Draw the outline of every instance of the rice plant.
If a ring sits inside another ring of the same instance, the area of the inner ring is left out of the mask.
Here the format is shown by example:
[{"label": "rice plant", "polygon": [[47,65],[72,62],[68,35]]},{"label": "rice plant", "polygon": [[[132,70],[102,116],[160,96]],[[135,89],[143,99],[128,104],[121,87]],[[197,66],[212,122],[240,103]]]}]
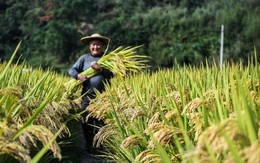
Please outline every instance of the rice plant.
[{"label": "rice plant", "polygon": [[[103,146],[102,156],[112,161],[121,162],[260,162],[259,137],[260,129],[259,125],[260,118],[259,65],[254,58],[248,65],[236,64],[225,64],[221,70],[216,66],[203,65],[196,67],[175,65],[172,69],[159,70],[153,73],[148,72],[136,73],[125,75],[125,71],[116,70],[117,76],[111,80],[111,85],[106,85],[106,91],[102,93],[97,92],[97,98],[93,99],[88,109],[92,112],[88,115],[104,120],[105,124],[95,136],[94,142],[96,146]],[[33,69],[25,65],[11,64],[13,56],[9,62],[1,64],[0,85],[0,162],[5,162],[17,160],[21,162],[37,162],[41,160],[47,151],[51,151],[55,157],[61,160],[62,156],[56,139],[70,133],[70,129],[65,126],[70,119],[76,118],[78,114],[71,116],[69,112],[71,108],[78,108],[79,92],[75,91],[75,95],[64,91],[64,81],[69,81],[69,78],[53,72]],[[117,54],[123,51],[134,52],[134,48],[119,49],[115,50]],[[109,65],[119,60],[116,60],[101,66]],[[19,45],[14,53],[18,51]]]},{"label": "rice plant", "polygon": [[[104,93],[98,94],[97,98],[93,100],[88,108],[92,113],[88,116],[93,116],[104,120],[107,124],[95,138],[97,145],[103,145],[107,151],[104,151],[104,156],[114,161],[125,162],[239,162],[260,162],[259,143],[259,124],[260,118],[259,113],[260,107],[259,99],[260,95],[259,88],[259,64],[250,62],[252,63],[245,66],[241,64],[227,64],[220,70],[215,64],[211,67],[207,65],[199,67],[181,67],[177,65],[171,69],[163,70],[159,70],[154,73],[145,73],[137,74],[123,78],[115,78],[111,81],[112,85],[107,85]],[[111,127],[114,130],[106,130]],[[251,155],[246,152],[252,152]]]},{"label": "rice plant", "polygon": [[44,71],[40,69],[33,69],[25,64],[13,64],[12,61],[18,50],[20,45],[19,43],[10,61],[0,64],[0,139],[1,143],[0,154],[0,162],[11,162],[16,160],[20,162],[37,162],[45,155],[47,151],[52,151],[54,157],[60,159],[62,158],[60,147],[56,141],[56,137],[60,137],[70,134],[70,130],[66,126],[67,121],[75,117],[69,113],[69,111],[73,105],[78,106],[78,101],[68,99],[70,98],[64,96],[62,88],[64,80],[68,80],[68,78],[59,74],[49,71]]},{"label": "rice plant", "polygon": [[[141,46],[137,46],[135,47],[129,47],[123,48],[125,47],[119,47],[107,54],[102,57],[101,58],[97,63],[102,67],[112,72],[114,75],[123,76],[141,71],[147,67],[147,62],[149,61],[148,56],[140,55],[136,54],[136,49],[140,47]],[[72,79],[69,82],[65,83],[65,87],[68,92],[69,92],[78,88],[75,88],[81,84],[82,83],[78,80]],[[91,78],[92,77],[98,73],[91,67],[81,73],[82,74],[86,76],[87,78]]]}]

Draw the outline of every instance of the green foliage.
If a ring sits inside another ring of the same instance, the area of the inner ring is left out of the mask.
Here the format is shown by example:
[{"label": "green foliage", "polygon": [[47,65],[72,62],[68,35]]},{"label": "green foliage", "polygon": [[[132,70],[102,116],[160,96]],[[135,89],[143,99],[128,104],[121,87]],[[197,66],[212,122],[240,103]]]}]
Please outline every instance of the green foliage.
[{"label": "green foliage", "polygon": [[32,66],[36,67],[40,66],[44,68],[52,67],[55,70],[63,72],[82,54],[89,49],[79,42],[82,36],[89,35],[95,32],[108,36],[112,39],[110,49],[120,46],[131,46],[144,45],[139,49],[139,53],[151,56],[154,60],[153,67],[171,67],[176,60],[180,65],[187,64],[199,65],[201,62],[205,63],[206,59],[210,62],[219,57],[220,37],[220,28],[222,24],[225,26],[224,53],[224,59],[228,61],[238,61],[241,59],[246,63],[248,59],[253,53],[254,46],[259,52],[260,38],[260,19],[258,19],[260,2],[256,0],[244,1],[229,0],[213,1],[185,0],[181,1],[173,0],[123,0],[112,0],[108,1],[102,0],[96,1],[88,0],[62,1],[54,0],[34,1],[34,0],[18,2],[14,0],[8,0],[4,2],[0,2],[1,6],[0,17],[1,32],[0,43],[0,60],[5,60],[9,58],[12,51],[20,40],[24,40],[23,46],[21,50],[23,54],[22,59],[26,59]]}]

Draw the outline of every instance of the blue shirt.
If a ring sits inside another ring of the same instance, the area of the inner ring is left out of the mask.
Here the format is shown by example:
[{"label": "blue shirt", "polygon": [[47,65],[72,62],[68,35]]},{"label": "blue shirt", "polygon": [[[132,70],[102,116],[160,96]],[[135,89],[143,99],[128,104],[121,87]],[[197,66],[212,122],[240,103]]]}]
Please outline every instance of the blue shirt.
[{"label": "blue shirt", "polygon": [[[112,72],[104,68],[103,67],[102,72],[101,72],[97,75],[89,79],[83,83],[82,94],[83,94],[87,92],[86,96],[92,96],[94,93],[94,89],[96,89],[100,91],[102,91],[104,90],[104,86],[103,82],[106,81],[110,82],[109,81],[113,76]],[[69,70],[69,75],[74,78],[77,79],[77,75],[85,70],[86,70],[91,67],[91,62],[96,61],[96,62],[103,56],[94,56],[89,53],[82,55],[76,62]]]},{"label": "blue shirt", "polygon": [[73,78],[77,79],[77,75],[85,70],[86,70],[91,67],[91,62],[96,61],[96,62],[103,56],[97,56],[99,57],[93,56],[89,53],[82,55],[73,66],[69,69],[69,73]]}]

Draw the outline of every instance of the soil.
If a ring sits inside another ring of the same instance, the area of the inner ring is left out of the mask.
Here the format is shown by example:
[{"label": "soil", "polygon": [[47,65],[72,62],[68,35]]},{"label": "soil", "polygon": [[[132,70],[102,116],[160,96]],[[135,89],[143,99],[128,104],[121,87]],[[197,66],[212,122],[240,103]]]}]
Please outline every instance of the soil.
[{"label": "soil", "polygon": [[85,146],[83,133],[81,129],[79,133],[80,140],[81,144],[80,142],[80,157],[79,162],[82,163],[106,163],[108,162],[104,159],[97,156],[98,154],[99,153],[91,152],[91,153],[86,150],[85,151]]},{"label": "soil", "polygon": [[61,147],[62,151],[62,155],[63,157],[61,161],[59,161],[55,160],[59,163],[106,163],[111,162],[104,159],[105,158],[98,157],[98,153],[94,152],[89,152],[85,149],[85,145],[83,133],[80,122],[72,122],[74,123],[70,124],[70,128],[73,128],[72,135],[70,138],[70,140],[64,140],[64,142],[69,142],[69,143],[65,145],[61,145],[64,147]]}]

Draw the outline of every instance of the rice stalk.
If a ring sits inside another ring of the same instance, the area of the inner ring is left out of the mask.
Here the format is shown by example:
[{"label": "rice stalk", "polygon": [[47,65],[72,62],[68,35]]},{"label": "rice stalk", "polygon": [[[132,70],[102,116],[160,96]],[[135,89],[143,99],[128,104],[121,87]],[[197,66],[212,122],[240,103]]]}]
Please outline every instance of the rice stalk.
[{"label": "rice stalk", "polygon": [[219,125],[212,126],[205,130],[199,138],[196,148],[196,152],[199,159],[202,160],[208,160],[210,156],[209,155],[207,151],[207,148],[204,139],[208,139],[207,140],[211,149],[213,150],[219,161],[223,161],[228,153],[230,149],[229,150],[228,144],[226,139],[223,135],[222,133],[226,133],[233,142],[237,149],[240,149],[244,147],[249,145],[249,140],[247,136],[241,131],[239,127],[236,119],[228,119],[224,121]]},{"label": "rice stalk", "polygon": [[15,139],[21,135],[23,131],[24,130],[34,122],[37,117],[48,103],[50,102],[55,95],[55,92],[50,92],[48,96],[46,98],[40,105],[32,115],[18,131],[16,135],[14,136],[14,140]]},{"label": "rice stalk", "polygon": [[172,110],[168,111],[165,115],[166,119],[171,122],[176,122],[176,120],[178,117],[178,111],[174,109],[175,110]]},{"label": "rice stalk", "polygon": [[158,131],[152,132],[153,134],[151,136],[152,139],[151,139],[147,148],[150,149],[154,149],[156,146],[156,142],[157,142],[163,147],[169,146],[174,144],[173,143],[172,139],[174,134],[177,134],[182,133],[179,128],[174,127],[176,128],[170,128],[169,126],[165,125],[164,125],[160,127]]},{"label": "rice stalk", "polygon": [[182,104],[181,95],[179,91],[174,91],[167,95],[167,98],[173,98],[174,102],[176,103],[178,108],[182,108]]},{"label": "rice stalk", "polygon": [[[128,74],[140,72],[141,71],[145,68],[147,68],[147,65],[146,65],[148,57],[146,56],[137,55],[135,50],[141,46],[137,46],[135,47],[130,47],[122,48],[124,47],[119,47],[113,51],[102,57],[101,58],[97,63],[102,67],[110,71],[115,75],[124,76]],[[64,84],[66,90],[71,90],[76,88],[80,83],[81,85],[81,81],[73,79]],[[80,73],[88,78],[90,78],[98,73],[94,69],[90,67],[90,68],[82,72]]]},{"label": "rice stalk", "polygon": [[142,136],[141,138],[140,135],[131,135],[124,140],[123,141],[120,146],[120,148],[124,149],[127,148],[128,148],[135,145],[140,145],[140,142],[144,141],[143,140]]},{"label": "rice stalk", "polygon": [[161,121],[160,116],[160,112],[156,112],[149,120],[148,123],[148,127],[160,121]]},{"label": "rice stalk", "polygon": [[[31,163],[35,163],[39,162],[39,161],[49,149],[56,141],[56,140],[58,136],[62,131],[66,125],[66,123],[72,119],[76,118],[74,117],[76,116],[73,116],[65,122],[63,126],[61,126],[61,127],[50,140],[51,141],[48,141],[46,145],[44,145],[42,149],[34,156],[31,162]],[[61,154],[59,153],[57,153],[53,156],[56,156],[60,161],[61,159]]]},{"label": "rice stalk", "polygon": [[[97,92],[96,93],[98,97],[90,101],[90,105],[87,108],[87,109],[89,112],[88,117],[87,115],[86,120],[90,117],[94,117],[98,119],[101,119],[105,121],[110,121],[110,119],[108,115],[109,112],[111,112],[111,105],[109,101],[108,103],[109,99],[110,101],[108,91],[112,93],[112,94],[115,93],[110,91],[112,90],[107,90],[103,93]],[[106,88],[107,89],[108,89],[107,85]]]},{"label": "rice stalk", "polygon": [[6,154],[11,156],[16,159],[20,162],[23,162],[30,163],[31,159],[30,155],[29,150],[25,148],[19,143],[15,141],[4,139],[1,138],[0,141],[0,155]]},{"label": "rice stalk", "polygon": [[196,98],[194,99],[185,106],[183,111],[182,114],[182,115],[187,114],[189,115],[190,114],[195,112],[195,108],[196,109],[204,104],[204,100],[203,100],[200,98]]},{"label": "rice stalk", "polygon": [[112,139],[113,137],[113,136],[117,134],[118,130],[117,132],[117,126],[116,126],[113,124],[109,124],[107,125],[106,125],[100,128],[98,132],[95,136],[93,141],[93,145],[96,147],[100,147],[103,143],[106,140],[111,137]]},{"label": "rice stalk", "polygon": [[134,109],[134,112],[133,113],[130,121],[132,122],[138,118],[139,117],[143,117],[146,115],[144,114],[142,109]]},{"label": "rice stalk", "polygon": [[148,149],[142,152],[137,156],[136,155],[135,161],[139,162],[140,163],[152,163],[150,162],[156,163],[160,163],[162,162],[162,158],[161,160],[160,155],[153,150],[152,149]]},{"label": "rice stalk", "polygon": [[[250,109],[255,107],[254,106],[253,101],[250,95],[250,91],[243,84],[243,82],[240,82],[239,76],[240,74],[237,72],[235,72],[234,76],[239,82],[237,82],[237,87],[234,86],[233,85],[231,90],[234,100],[233,102],[236,107],[237,114],[239,119],[243,119],[243,121],[240,121],[241,128],[245,131],[247,132],[251,142],[252,143],[258,139],[257,134],[258,131],[256,123],[254,116],[254,110]],[[242,105],[240,104],[238,103],[242,103]],[[240,93],[235,93],[238,92]]]},{"label": "rice stalk", "polygon": [[[135,162],[139,162],[143,157],[141,154],[142,150],[146,150],[148,143],[152,149],[153,153],[161,158],[161,162],[165,161],[162,157],[166,155],[172,160],[176,159],[185,162],[204,162],[211,161],[222,162],[226,161],[229,157],[234,156],[244,148],[248,147],[250,143],[248,136],[248,131],[243,129],[238,123],[248,123],[245,119],[245,106],[248,105],[252,112],[252,118],[258,129],[258,138],[260,134],[259,125],[259,94],[258,87],[254,86],[255,82],[247,83],[249,73],[254,73],[251,78],[255,78],[257,71],[252,71],[236,66],[231,67],[227,67],[221,71],[215,68],[208,67],[208,69],[187,67],[183,68],[174,68],[170,70],[157,71],[153,74],[143,74],[135,76],[127,77],[113,81],[111,86],[105,94],[110,97],[97,99],[99,104],[95,105],[95,101],[91,104],[92,110],[104,110],[102,107],[106,108],[102,113],[106,120],[115,125],[119,124],[117,129],[119,133],[121,129],[124,134],[115,134],[106,141],[106,145],[111,144],[113,152],[109,153],[116,156],[110,156],[121,162],[130,162],[129,154],[136,158],[139,152],[140,158]],[[120,146],[124,140],[134,141],[129,135],[144,135],[147,140],[141,141],[139,146],[133,146],[136,148],[127,148],[127,151],[119,151],[113,148],[121,149]],[[153,162],[153,157],[148,157],[147,161]],[[234,71],[239,74],[234,80]],[[132,116],[136,113],[143,113],[137,116]],[[234,148],[229,144],[234,143]],[[239,84],[243,88],[237,88]],[[228,138],[223,134],[225,131]],[[237,91],[244,88],[244,91]],[[242,92],[245,96],[240,95]],[[247,91],[248,88],[253,89]]]},{"label": "rice stalk", "polygon": [[[46,128],[46,127],[38,125],[33,125],[29,127],[23,132],[28,132],[27,136],[30,135],[29,139],[34,139],[42,142],[43,145],[45,145],[49,143],[54,136],[51,131]],[[61,152],[59,147],[57,143],[55,142],[53,142],[50,147],[55,157],[61,159]],[[27,137],[23,138],[26,139],[26,138]],[[25,134],[24,136],[26,136]],[[34,137],[31,137],[32,136]]]},{"label": "rice stalk", "polygon": [[[5,145],[9,148],[7,142],[17,144],[17,149],[16,153],[18,161],[23,162],[32,162],[31,158],[27,159],[27,156],[21,156],[23,151],[19,152],[21,146],[25,149],[29,156],[36,152],[43,146],[43,154],[51,148],[55,156],[56,157],[61,158],[59,148],[57,144],[54,140],[56,140],[56,136],[61,134],[60,128],[65,129],[63,122],[72,117],[69,112],[71,104],[77,105],[68,99],[62,99],[64,90],[60,87],[67,78],[59,74],[56,74],[50,71],[45,72],[39,69],[38,70],[26,67],[25,65],[11,64],[12,60],[20,45],[20,42],[10,61],[7,63],[0,64],[0,68],[1,72],[0,77],[0,137],[6,141]],[[13,155],[12,151],[6,151],[0,158],[7,158]],[[37,160],[40,160],[43,155],[37,155]],[[40,128],[36,129],[35,126],[40,126]],[[65,132],[69,133],[68,127]],[[54,135],[51,133],[57,133]],[[4,152],[1,149],[0,152]],[[45,127],[41,126],[45,125]]]},{"label": "rice stalk", "polygon": [[5,69],[1,72],[0,77],[0,81],[2,81],[5,76],[6,75],[8,70],[9,70],[10,66],[11,65],[14,58],[21,44],[21,41],[20,41],[17,46],[11,57],[9,61],[5,67]]},{"label": "rice stalk", "polygon": [[242,150],[241,155],[243,158],[245,162],[249,163],[253,163],[260,162],[260,140],[259,140],[255,142],[251,145],[252,146],[247,147]]}]

